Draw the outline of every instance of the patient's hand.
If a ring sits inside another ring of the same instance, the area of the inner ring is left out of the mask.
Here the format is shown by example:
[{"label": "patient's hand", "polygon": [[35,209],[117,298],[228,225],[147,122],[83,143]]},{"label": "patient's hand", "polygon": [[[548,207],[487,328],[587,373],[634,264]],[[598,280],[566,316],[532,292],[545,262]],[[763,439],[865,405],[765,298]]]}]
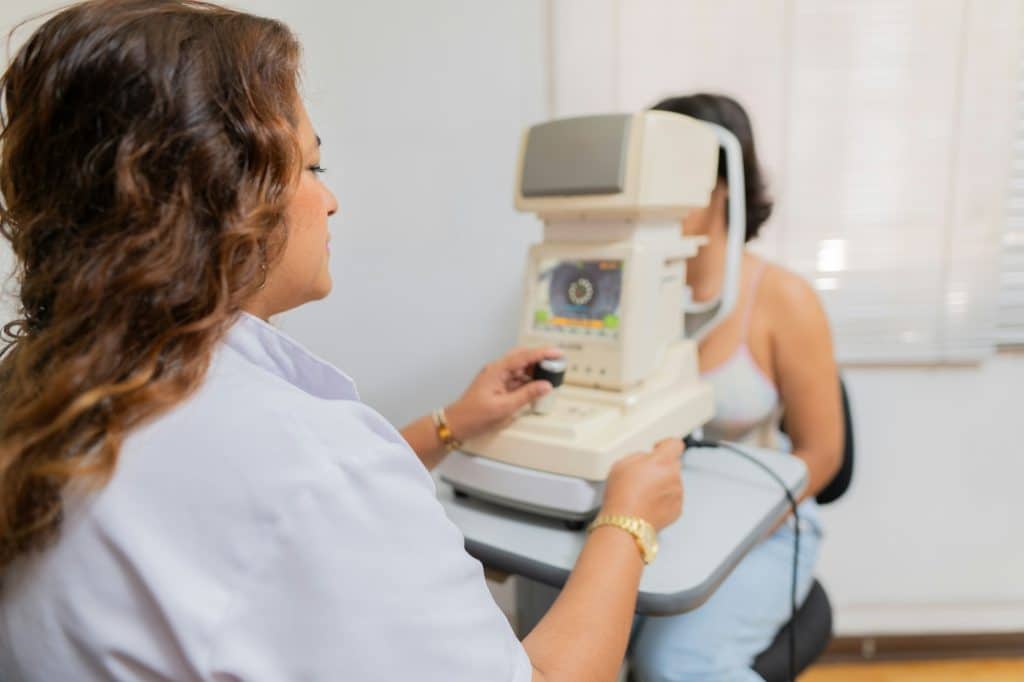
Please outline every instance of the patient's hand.
[{"label": "patient's hand", "polygon": [[553,390],[548,381],[531,381],[532,366],[544,359],[561,357],[563,352],[556,348],[518,348],[484,367],[459,399],[445,410],[452,433],[460,440],[469,439],[508,425],[522,408]]}]

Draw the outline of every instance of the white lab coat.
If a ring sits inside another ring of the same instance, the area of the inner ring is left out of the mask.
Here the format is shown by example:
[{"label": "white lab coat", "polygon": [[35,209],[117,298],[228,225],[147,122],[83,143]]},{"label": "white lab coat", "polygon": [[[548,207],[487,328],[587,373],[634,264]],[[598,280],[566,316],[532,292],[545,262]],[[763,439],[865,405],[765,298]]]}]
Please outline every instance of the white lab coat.
[{"label": "white lab coat", "polygon": [[462,536],[437,503],[433,481],[396,429],[358,399],[354,385],[346,376],[261,320],[246,315],[234,326],[216,354],[204,384],[193,397],[128,437],[113,480],[95,495],[69,497],[59,541],[43,552],[18,561],[6,574],[0,599],[0,679],[7,681],[162,680],[268,681],[312,680],[482,682],[531,680],[530,661],[486,588],[480,564],[465,553]]}]

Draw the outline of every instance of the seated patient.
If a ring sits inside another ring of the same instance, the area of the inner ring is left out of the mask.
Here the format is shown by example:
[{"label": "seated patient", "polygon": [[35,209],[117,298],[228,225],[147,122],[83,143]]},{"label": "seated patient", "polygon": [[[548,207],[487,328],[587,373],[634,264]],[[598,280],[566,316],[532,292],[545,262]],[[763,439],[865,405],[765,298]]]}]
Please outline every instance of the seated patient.
[{"label": "seated patient", "polygon": [[[828,322],[815,292],[802,278],[747,251],[742,258],[740,292],[734,312],[700,343],[700,365],[703,377],[715,387],[715,418],[705,426],[705,437],[792,451],[808,465],[809,484],[800,504],[801,538],[798,572],[798,598],[802,603],[810,588],[822,532],[815,495],[828,484],[840,465],[843,434],[839,385]],[[794,527],[792,517],[761,542],[743,560],[706,603],[694,611],[672,617],[639,619],[632,644],[631,663],[636,682],[761,680],[749,667],[757,654],[766,649],[789,616]],[[669,98],[653,108],[683,114],[723,126],[740,140],[744,161],[747,242],[755,238],[773,208],[757,161],[751,124],[744,109],[732,98],[708,93]],[[720,155],[717,184],[707,207],[690,213],[681,225],[684,235],[708,237],[708,244],[687,264],[687,282],[697,302],[718,296],[723,282],[729,191],[724,155]],[[557,592],[524,579],[519,585],[518,608],[521,629],[527,629],[541,617]],[[787,436],[779,430],[784,412]]]}]

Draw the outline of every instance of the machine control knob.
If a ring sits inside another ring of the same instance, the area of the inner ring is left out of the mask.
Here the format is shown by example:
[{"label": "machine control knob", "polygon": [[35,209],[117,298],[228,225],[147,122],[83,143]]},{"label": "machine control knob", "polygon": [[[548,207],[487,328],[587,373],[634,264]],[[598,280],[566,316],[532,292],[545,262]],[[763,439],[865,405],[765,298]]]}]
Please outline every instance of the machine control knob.
[{"label": "machine control knob", "polygon": [[533,403],[532,410],[535,414],[541,415],[550,413],[554,407],[556,400],[557,389],[562,385],[567,367],[567,362],[563,357],[553,359],[545,359],[537,363],[534,367],[532,374],[534,380],[547,380],[555,388],[551,392]]}]

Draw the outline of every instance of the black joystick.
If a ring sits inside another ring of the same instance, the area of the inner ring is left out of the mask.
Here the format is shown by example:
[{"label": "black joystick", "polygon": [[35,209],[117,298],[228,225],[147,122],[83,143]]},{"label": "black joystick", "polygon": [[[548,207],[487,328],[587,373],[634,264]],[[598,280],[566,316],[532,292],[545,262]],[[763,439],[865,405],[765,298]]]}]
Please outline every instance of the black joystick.
[{"label": "black joystick", "polygon": [[553,359],[545,359],[537,363],[534,367],[532,374],[533,380],[546,380],[555,388],[550,393],[534,402],[532,407],[534,414],[549,414],[553,408],[556,400],[557,389],[562,385],[564,380],[567,364],[564,358],[557,358]]}]

